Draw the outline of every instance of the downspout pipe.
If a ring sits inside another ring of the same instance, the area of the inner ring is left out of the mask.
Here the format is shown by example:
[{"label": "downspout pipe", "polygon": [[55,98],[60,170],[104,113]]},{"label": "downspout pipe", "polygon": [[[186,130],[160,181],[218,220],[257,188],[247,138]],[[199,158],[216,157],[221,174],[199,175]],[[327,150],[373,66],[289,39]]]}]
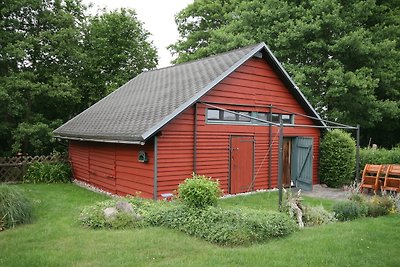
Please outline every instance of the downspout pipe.
[{"label": "downspout pipe", "polygon": [[153,191],[153,199],[156,200],[157,200],[158,194],[158,138],[156,134],[154,137],[154,168],[153,172],[154,178],[153,184],[154,182]]},{"label": "downspout pipe", "polygon": [[194,105],[194,135],[193,152],[193,169],[194,173],[197,173],[197,101]]}]

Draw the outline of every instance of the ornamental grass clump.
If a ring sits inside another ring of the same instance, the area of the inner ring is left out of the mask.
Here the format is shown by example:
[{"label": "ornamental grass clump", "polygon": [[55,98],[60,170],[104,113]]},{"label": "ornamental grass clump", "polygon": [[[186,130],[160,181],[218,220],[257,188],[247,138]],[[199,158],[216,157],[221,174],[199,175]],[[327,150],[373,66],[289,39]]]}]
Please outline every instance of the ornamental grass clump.
[{"label": "ornamental grass clump", "polygon": [[222,192],[219,187],[219,182],[203,175],[200,175],[193,173],[191,178],[187,178],[184,183],[183,183],[178,186],[178,194],[183,203],[188,206],[192,208],[196,208],[200,209],[205,208],[209,206],[216,206],[218,198],[221,196]]},{"label": "ornamental grass clump", "polygon": [[25,196],[21,190],[11,185],[0,185],[0,230],[12,228],[19,224],[30,223],[33,218],[33,209],[31,201],[27,198]]}]

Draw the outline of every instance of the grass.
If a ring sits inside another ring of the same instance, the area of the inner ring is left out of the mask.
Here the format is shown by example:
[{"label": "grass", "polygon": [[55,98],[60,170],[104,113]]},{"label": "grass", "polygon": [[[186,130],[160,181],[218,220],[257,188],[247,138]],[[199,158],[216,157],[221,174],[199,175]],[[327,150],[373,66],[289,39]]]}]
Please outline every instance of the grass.
[{"label": "grass", "polygon": [[[36,218],[33,224],[18,226],[17,228],[0,232],[0,266],[242,266],[399,266],[398,248],[400,215],[375,218],[367,218],[344,223],[339,223],[302,230],[285,238],[273,240],[268,243],[238,248],[223,248],[186,235],[180,232],[161,228],[153,228],[134,230],[84,230],[77,222],[80,210],[84,206],[107,198],[102,195],[87,191],[72,184],[54,184],[50,185],[17,185],[33,200]],[[221,200],[220,205],[226,207],[263,208],[276,209],[277,204],[276,193],[265,193],[243,197]],[[310,199],[305,201],[315,204],[331,205],[330,201]]]}]

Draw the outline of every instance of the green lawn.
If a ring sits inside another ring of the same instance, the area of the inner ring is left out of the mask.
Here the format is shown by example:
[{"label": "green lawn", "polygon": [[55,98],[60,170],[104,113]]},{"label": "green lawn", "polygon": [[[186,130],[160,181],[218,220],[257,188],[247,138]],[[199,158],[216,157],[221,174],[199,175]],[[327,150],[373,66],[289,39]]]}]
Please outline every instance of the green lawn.
[{"label": "green lawn", "polygon": [[[375,219],[367,218],[345,223],[338,223],[325,226],[305,229],[287,237],[248,247],[232,248],[219,247],[186,235],[177,231],[159,228],[151,228],[136,230],[89,230],[81,228],[77,221],[80,210],[84,206],[106,198],[105,196],[90,192],[71,184],[65,185],[19,185],[34,201],[36,218],[33,224],[21,226],[14,229],[0,232],[0,266],[399,266],[400,216],[388,216]],[[260,209],[277,209],[277,196],[275,192],[221,200],[220,205],[226,207],[238,206]],[[329,208],[331,201],[313,200],[307,197],[306,202],[315,205],[321,204]]]}]

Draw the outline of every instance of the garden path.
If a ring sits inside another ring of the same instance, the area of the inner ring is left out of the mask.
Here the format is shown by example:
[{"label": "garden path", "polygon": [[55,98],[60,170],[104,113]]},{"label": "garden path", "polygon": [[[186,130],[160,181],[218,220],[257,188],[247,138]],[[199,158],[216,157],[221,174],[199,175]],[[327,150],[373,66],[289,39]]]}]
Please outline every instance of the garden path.
[{"label": "garden path", "polygon": [[[347,198],[348,194],[348,192],[343,190],[342,188],[330,188],[325,185],[316,184],[318,185],[313,185],[313,191],[303,191],[302,190],[301,195],[319,198],[324,198],[338,200],[343,200]],[[298,188],[294,188],[292,189],[296,191],[294,192],[297,192]]]}]

